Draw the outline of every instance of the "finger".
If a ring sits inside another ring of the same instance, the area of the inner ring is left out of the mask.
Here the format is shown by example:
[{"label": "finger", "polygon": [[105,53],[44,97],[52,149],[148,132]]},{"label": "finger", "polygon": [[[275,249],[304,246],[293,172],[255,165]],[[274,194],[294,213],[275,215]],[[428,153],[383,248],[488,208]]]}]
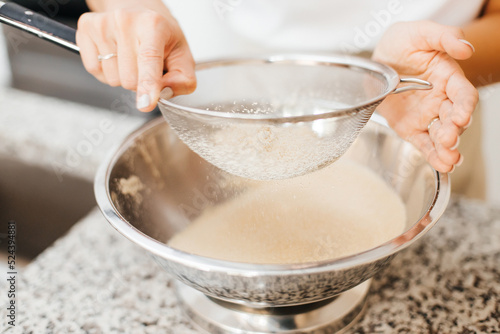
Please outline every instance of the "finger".
[{"label": "finger", "polygon": [[409,137],[408,139],[416,148],[420,150],[426,159],[431,165],[435,170],[446,173],[452,171],[453,165],[442,161],[439,156],[435,146],[428,133],[426,132],[422,132]]},{"label": "finger", "polygon": [[137,58],[138,66],[137,103],[137,108],[142,111],[150,111],[154,109],[159,98],[160,91],[163,87],[161,82],[163,73],[164,63],[164,59],[165,41],[164,34],[152,33],[149,30],[148,33],[144,32],[144,38],[139,41],[138,53]]},{"label": "finger", "polygon": [[446,88],[446,94],[453,104],[453,107],[451,111],[451,115],[447,116],[459,127],[465,127],[470,123],[472,114],[475,109],[479,99],[478,91],[465,77],[462,72],[455,72],[449,79]]},{"label": "finger", "polygon": [[[118,61],[117,56],[113,56],[112,58],[106,59],[101,60],[102,71],[107,82],[109,86],[116,87],[121,85],[118,67]],[[103,56],[113,54],[117,54],[117,48],[116,43],[110,41],[106,42],[101,41],[98,45],[99,54]]]},{"label": "finger", "polygon": [[412,24],[420,38],[415,38],[416,47],[421,50],[433,51],[435,50],[448,53],[453,58],[462,60],[471,57],[474,51],[473,45],[464,40],[464,33],[460,28],[456,27],[442,25],[431,21],[419,21]]},{"label": "finger", "polygon": [[[111,54],[116,54],[117,50],[116,39],[114,33],[116,30],[113,24],[108,20],[104,20],[101,18],[101,23],[99,26],[99,31],[94,34],[93,38],[97,47],[99,55],[105,56]],[[121,85],[118,69],[118,62],[116,57],[110,57],[112,58],[100,60],[100,64],[101,68],[107,83],[111,86],[115,87]]]},{"label": "finger", "polygon": [[472,125],[473,120],[473,116],[471,116],[469,121],[468,124],[461,128],[462,129],[462,133]]},{"label": "finger", "polygon": [[463,32],[454,32],[453,31],[443,33],[442,38],[442,44],[445,52],[453,58],[459,60],[464,60],[470,58],[473,54],[475,50],[473,45],[469,42],[465,40],[463,36]]},{"label": "finger", "polygon": [[434,142],[452,150],[458,147],[459,140],[459,136],[463,133],[464,129],[456,126],[453,122],[448,121],[437,125],[432,128],[430,132],[431,138]]},{"label": "finger", "polygon": [[97,46],[96,45],[90,36],[89,16],[93,14],[83,14],[80,18],[78,22],[78,27],[76,35],[76,41],[77,45],[80,49],[80,53],[82,60],[82,62],[86,70],[100,81],[106,83],[104,75],[102,71],[101,65],[97,58],[98,54]]},{"label": "finger", "polygon": [[125,89],[136,91],[138,82],[138,73],[137,54],[138,44],[134,31],[134,20],[137,20],[132,10],[122,9],[115,12],[117,31],[117,42],[118,66],[120,81],[122,85]]},{"label": "finger", "polygon": [[444,146],[444,147],[451,148],[455,146],[458,140],[458,137],[462,134],[465,129],[456,125],[451,119],[451,116],[453,116],[453,103],[448,99],[442,102],[439,112],[439,120],[432,123],[428,130],[431,138],[434,142]]},{"label": "finger", "polygon": [[461,156],[461,155],[458,150],[451,150],[440,145],[436,145],[436,150],[439,160],[445,164],[452,167],[456,164],[457,164]]},{"label": "finger", "polygon": [[195,63],[187,43],[185,42],[171,52],[165,61],[165,67],[167,68],[167,72],[163,78],[162,82],[164,87],[170,87],[172,90],[174,95],[188,94],[193,92],[196,87]]},{"label": "finger", "polygon": [[129,90],[136,91],[138,82],[138,68],[136,52],[135,47],[135,41],[130,40],[125,36],[120,36],[117,45],[117,54],[118,72],[121,84],[124,88]]}]

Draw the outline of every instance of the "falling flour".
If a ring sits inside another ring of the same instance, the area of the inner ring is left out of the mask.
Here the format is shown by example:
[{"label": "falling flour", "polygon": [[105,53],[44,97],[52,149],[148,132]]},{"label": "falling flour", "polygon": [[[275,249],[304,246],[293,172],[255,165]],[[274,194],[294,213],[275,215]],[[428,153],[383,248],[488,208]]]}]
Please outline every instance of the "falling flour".
[{"label": "falling flour", "polygon": [[280,180],[307,174],[330,164],[338,159],[350,146],[356,137],[360,128],[358,122],[353,122],[352,118],[340,117],[321,118],[313,121],[295,122],[285,122],[279,117],[287,117],[322,114],[336,109],[349,108],[349,105],[330,101],[327,108],[318,106],[319,102],[307,99],[298,101],[286,99],[287,103],[258,102],[250,103],[244,101],[207,107],[207,110],[224,112],[228,114],[275,115],[277,123],[269,122],[217,121],[214,125],[202,123],[192,131],[185,130],[188,125],[178,126],[179,119],[169,122],[179,137],[196,153],[212,164],[223,170],[235,175],[256,180]]},{"label": "falling flour", "polygon": [[278,264],[311,262],[332,259],[361,252],[381,244],[401,234],[405,228],[406,214],[404,205],[397,194],[385,184],[381,178],[366,167],[343,158],[333,165],[317,172],[291,179],[271,182],[259,185],[220,205],[208,209],[188,226],[169,241],[171,247],[191,253],[213,258],[237,262]]}]

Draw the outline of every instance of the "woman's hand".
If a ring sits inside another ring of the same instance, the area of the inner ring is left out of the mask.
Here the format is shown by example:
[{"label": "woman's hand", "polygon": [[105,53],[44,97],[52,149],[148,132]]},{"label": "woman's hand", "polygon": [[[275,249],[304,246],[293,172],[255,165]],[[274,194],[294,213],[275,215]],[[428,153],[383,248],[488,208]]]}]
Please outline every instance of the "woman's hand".
[{"label": "woman's hand", "polygon": [[432,90],[421,90],[388,96],[377,109],[385,117],[393,129],[403,138],[409,141],[422,151],[431,165],[437,170],[443,172],[453,171],[455,166],[461,164],[463,158],[457,149],[459,141],[459,137],[472,121],[472,114],[478,101],[478,93],[474,86],[468,81],[455,59],[462,60],[471,57],[474,51],[472,45],[464,40],[463,32],[458,28],[445,26],[429,21],[398,23],[392,26],[385,33],[374,52],[373,60],[392,66],[401,77],[410,76],[430,81],[434,86]]},{"label": "woman's hand", "polygon": [[[101,12],[86,13],[79,18],[76,38],[86,70],[102,82],[114,86],[120,86],[137,92],[137,108],[142,111],[150,111],[154,109],[159,98],[160,91],[168,86],[171,90],[171,96],[192,93],[197,85],[194,72],[194,61],[185,38],[177,22],[163,5],[151,9],[139,2],[125,5],[128,1],[122,1],[118,9],[107,9]],[[111,58],[99,61],[98,55],[109,55],[117,54]]]}]

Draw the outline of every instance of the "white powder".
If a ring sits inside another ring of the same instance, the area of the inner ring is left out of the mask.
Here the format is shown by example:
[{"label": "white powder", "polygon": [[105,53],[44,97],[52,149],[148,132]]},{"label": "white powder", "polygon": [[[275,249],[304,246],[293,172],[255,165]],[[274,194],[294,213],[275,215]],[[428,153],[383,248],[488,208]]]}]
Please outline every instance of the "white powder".
[{"label": "white powder", "polygon": [[170,240],[169,246],[188,252],[209,257],[237,262],[260,263],[301,263],[331,259],[360,252],[379,245],[399,235],[404,229],[406,221],[405,207],[396,193],[386,185],[382,179],[364,166],[347,160],[340,160],[335,164],[318,172],[287,180],[270,182],[253,188],[240,196],[220,205],[207,210],[183,231]]},{"label": "white powder", "polygon": [[[279,180],[307,174],[330,164],[338,159],[350,146],[357,136],[361,125],[360,121],[357,116],[334,117],[305,122],[262,125],[258,122],[242,122],[235,120],[228,120],[212,123],[205,123],[190,130],[189,124],[183,124],[178,118],[170,122],[172,127],[183,141],[195,152],[212,164],[232,174],[247,178],[259,180]],[[251,104],[244,102],[226,105],[211,106],[210,110],[222,111],[238,114],[273,114],[279,116],[290,116],[322,114],[327,110],[317,107],[317,102],[306,100],[299,102],[291,100],[290,104],[282,105],[275,103],[255,102]],[[330,102],[328,111],[348,106],[335,102]]]},{"label": "white powder", "polygon": [[122,178],[119,179],[118,184],[118,188],[121,192],[123,195],[127,195],[136,196],[145,188],[144,184],[141,181],[136,175],[131,175],[128,179]]}]

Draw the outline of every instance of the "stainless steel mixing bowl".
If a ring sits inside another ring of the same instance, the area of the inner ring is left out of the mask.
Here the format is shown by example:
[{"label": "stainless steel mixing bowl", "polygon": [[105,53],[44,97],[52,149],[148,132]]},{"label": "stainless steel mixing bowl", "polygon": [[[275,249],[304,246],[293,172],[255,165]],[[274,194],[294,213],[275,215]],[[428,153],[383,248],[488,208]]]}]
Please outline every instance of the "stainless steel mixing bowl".
[{"label": "stainless steel mixing bowl", "polygon": [[450,191],[448,176],[432,169],[417,149],[397,136],[392,130],[377,121],[371,120],[346,154],[346,158],[352,159],[368,167],[383,178],[400,196],[407,209],[407,226],[403,234],[377,247],[354,255],[322,262],[284,265],[258,265],[221,261],[187,253],[171,248],[166,244],[171,237],[186,226],[206,208],[232,198],[245,191],[249,182],[272,182],[268,181],[252,181],[229,174],[208,163],[190,150],[174,133],[162,119],[155,119],[132,133],[102,165],[95,178],[95,191],[98,203],[106,219],[123,235],[152,254],[160,266],[182,282],[212,297],[255,307],[295,305],[324,300],[351,288],[368,279],[388,264],[394,255],[420,238],[435,224],[446,208]]}]

